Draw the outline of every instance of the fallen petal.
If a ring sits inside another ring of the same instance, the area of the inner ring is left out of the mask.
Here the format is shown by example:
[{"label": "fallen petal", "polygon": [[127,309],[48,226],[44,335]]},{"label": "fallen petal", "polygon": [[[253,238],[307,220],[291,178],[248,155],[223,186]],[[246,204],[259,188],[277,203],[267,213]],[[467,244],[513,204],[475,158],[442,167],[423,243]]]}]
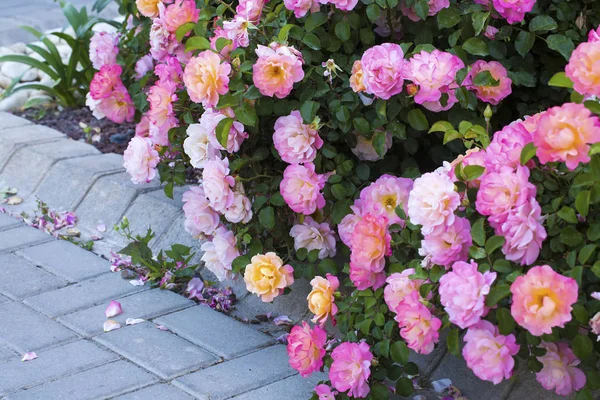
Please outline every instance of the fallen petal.
[{"label": "fallen petal", "polygon": [[13,196],[9,198],[7,202],[8,205],[17,205],[22,203],[23,201],[23,199],[19,196]]},{"label": "fallen petal", "polygon": [[426,400],[426,397],[422,395],[417,395],[413,397],[413,400]]},{"label": "fallen petal", "polygon": [[277,341],[283,344],[285,344],[287,343],[287,339],[289,335],[289,333],[285,333],[276,338]]},{"label": "fallen petal", "polygon": [[282,315],[273,319],[273,321],[277,326],[286,325],[293,325],[293,323],[291,319],[286,315]]},{"label": "fallen petal", "polygon": [[167,331],[168,331],[168,328],[162,325],[155,325],[156,328],[160,330]]},{"label": "fallen petal", "polygon": [[121,324],[114,320],[108,320],[104,322],[103,326],[104,332],[108,332],[121,328]]},{"label": "fallen petal", "polygon": [[432,382],[432,386],[436,393],[441,393],[452,385],[452,381],[451,380],[446,378],[447,379],[442,379],[435,381]]},{"label": "fallen petal", "polygon": [[103,223],[99,223],[96,228],[98,231],[103,233],[106,232],[107,229],[105,224]]},{"label": "fallen petal", "polygon": [[111,318],[118,315],[123,313],[123,311],[120,303],[114,300],[112,300],[109,304],[109,305],[105,311],[105,314],[106,318]]},{"label": "fallen petal", "polygon": [[140,318],[127,318],[126,321],[126,325],[133,325],[138,324],[144,322],[145,322],[145,320]]},{"label": "fallen petal", "polygon": [[38,358],[37,354],[34,352],[26,352],[23,356],[22,360],[20,360],[24,362],[26,361],[30,361],[35,359]]},{"label": "fallen petal", "polygon": [[103,236],[99,235],[93,235],[89,238],[94,241],[98,241],[103,239]]},{"label": "fallen petal", "polygon": [[130,283],[131,285],[136,286],[142,286],[146,283],[141,279],[136,279],[138,280],[131,280]]}]

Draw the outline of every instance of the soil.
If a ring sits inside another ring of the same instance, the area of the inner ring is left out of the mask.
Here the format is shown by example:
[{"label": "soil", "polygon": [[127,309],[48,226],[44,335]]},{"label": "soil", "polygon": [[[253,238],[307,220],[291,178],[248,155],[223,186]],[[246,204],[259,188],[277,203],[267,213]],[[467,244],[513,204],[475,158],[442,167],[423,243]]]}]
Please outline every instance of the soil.
[{"label": "soil", "polygon": [[[43,109],[29,109],[19,112],[14,112],[15,115],[25,118],[37,124],[44,125],[57,130],[67,135],[74,140],[84,141],[93,145],[103,153],[115,153],[122,154],[127,147],[129,140],[135,135],[135,123],[129,123],[117,124],[105,118],[99,120],[94,117],[89,109],[84,107],[76,109],[61,109],[55,108]],[[86,134],[80,123],[85,124],[92,129]],[[93,128],[100,128],[99,133]]]}]

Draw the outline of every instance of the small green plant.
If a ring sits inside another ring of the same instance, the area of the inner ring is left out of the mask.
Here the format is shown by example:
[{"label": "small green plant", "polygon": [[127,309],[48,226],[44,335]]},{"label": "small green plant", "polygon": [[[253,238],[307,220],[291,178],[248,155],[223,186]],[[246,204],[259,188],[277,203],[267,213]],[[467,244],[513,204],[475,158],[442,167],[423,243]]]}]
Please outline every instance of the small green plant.
[{"label": "small green plant", "polygon": [[89,43],[93,34],[92,27],[98,23],[103,22],[119,27],[117,23],[96,16],[90,17],[85,6],[78,10],[72,5],[64,2],[59,2],[62,10],[74,32],[74,37],[62,32],[53,32],[48,34],[56,36],[65,41],[70,46],[72,51],[67,63],[63,61],[55,44],[44,34],[29,26],[21,27],[32,34],[43,43],[44,47],[36,44],[30,44],[26,46],[42,57],[43,61],[24,55],[7,55],[0,57],[0,62],[15,62],[27,65],[37,69],[48,75],[54,82],[54,86],[49,86],[38,83],[29,83],[17,86],[18,79],[6,90],[4,98],[15,92],[26,89],[43,90],[56,99],[60,105],[68,108],[85,104],[85,96],[89,89],[89,84],[94,74],[89,57]]}]

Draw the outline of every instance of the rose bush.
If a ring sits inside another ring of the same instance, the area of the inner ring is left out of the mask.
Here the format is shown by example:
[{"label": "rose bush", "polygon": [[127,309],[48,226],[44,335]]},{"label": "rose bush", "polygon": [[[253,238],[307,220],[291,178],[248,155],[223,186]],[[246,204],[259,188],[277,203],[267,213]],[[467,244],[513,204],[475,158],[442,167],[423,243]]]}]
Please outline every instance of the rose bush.
[{"label": "rose bush", "polygon": [[[174,186],[190,183],[194,186],[184,194],[185,230],[204,242],[202,262],[219,280],[243,279],[248,290],[267,303],[293,289],[294,279],[308,278],[313,288],[306,303],[315,318],[293,328],[287,341],[290,364],[304,376],[322,368],[330,378],[316,387],[315,399],[388,398],[391,393],[410,396],[418,369],[408,359],[410,349],[421,354],[431,353],[445,332],[450,353],[463,356],[476,377],[498,384],[514,374],[519,358],[534,372],[542,387],[564,396],[574,391],[584,400],[600,387],[597,335],[600,331],[600,207],[600,123],[594,113],[600,112],[599,31],[587,32],[598,25],[598,3],[550,1],[338,0],[288,1],[120,0],[119,7],[126,17],[116,51],[94,58],[100,65],[92,86],[90,108],[113,120],[139,120],[124,163],[136,184],[159,177],[170,197]],[[167,271],[170,279],[190,279],[189,274]],[[330,322],[338,329],[335,337],[324,330]],[[140,251],[130,245],[122,252]]]}]

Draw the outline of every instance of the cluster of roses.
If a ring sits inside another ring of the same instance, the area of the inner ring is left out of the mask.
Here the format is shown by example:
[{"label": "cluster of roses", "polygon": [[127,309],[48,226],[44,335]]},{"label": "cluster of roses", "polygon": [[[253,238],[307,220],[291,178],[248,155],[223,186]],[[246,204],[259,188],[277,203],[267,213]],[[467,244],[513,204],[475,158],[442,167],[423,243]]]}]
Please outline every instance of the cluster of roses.
[{"label": "cluster of roses", "polygon": [[[448,110],[458,102],[455,91],[459,86],[456,82],[457,72],[465,67],[463,61],[455,55],[437,50],[429,52],[424,50],[413,55],[409,60],[405,60],[403,51],[399,45],[392,43],[386,43],[372,47],[364,52],[361,59],[354,62],[350,82],[352,89],[360,95],[363,102],[368,105],[372,100],[362,94],[365,93],[386,100],[402,92],[404,87],[404,80],[408,80],[413,83],[406,86],[408,93],[413,96],[414,101],[431,111],[436,112]],[[499,63],[494,61],[488,62],[479,59],[471,67],[461,85],[473,91],[480,100],[496,105],[511,93],[512,82],[508,75],[506,69]],[[475,85],[474,80],[477,75],[486,70],[496,82],[495,85]]]},{"label": "cluster of roses", "polygon": [[100,71],[95,74],[90,84],[90,90],[87,95],[86,104],[92,111],[94,116],[99,119],[106,117],[116,123],[132,122],[135,111],[131,98],[121,79],[122,67],[118,65],[116,59],[119,51],[118,46],[119,38],[118,34],[105,32],[96,32],[92,38],[90,44],[90,59],[94,68]]}]

